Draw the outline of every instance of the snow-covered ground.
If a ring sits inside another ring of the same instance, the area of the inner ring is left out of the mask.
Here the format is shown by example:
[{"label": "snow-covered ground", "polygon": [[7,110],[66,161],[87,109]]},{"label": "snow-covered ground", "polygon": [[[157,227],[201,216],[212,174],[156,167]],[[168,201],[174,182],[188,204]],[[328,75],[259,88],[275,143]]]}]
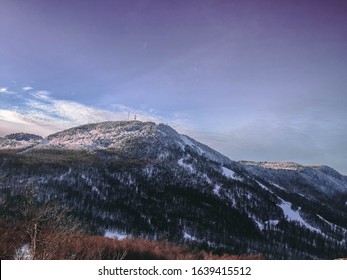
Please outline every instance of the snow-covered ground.
[{"label": "snow-covered ground", "polygon": [[193,236],[186,232],[183,232],[183,237],[185,240],[196,241],[197,241],[197,238]]},{"label": "snow-covered ground", "polygon": [[286,189],[282,187],[275,183],[272,183],[272,185],[282,190],[286,190]]},{"label": "snow-covered ground", "polygon": [[204,152],[201,148],[196,145],[185,135],[182,135],[180,136],[183,142],[183,144],[189,146],[198,150],[199,152],[199,154],[203,154]]},{"label": "snow-covered ground", "polygon": [[281,204],[279,204],[279,207],[282,209],[283,213],[287,220],[292,221],[298,222],[309,229],[313,231],[321,232],[320,230],[314,227],[313,227],[304,220],[301,216],[299,210],[300,212],[300,208],[297,210],[293,210],[292,207],[292,203],[282,200],[281,199]]},{"label": "snow-covered ground", "polygon": [[182,158],[178,160],[178,164],[188,170],[192,173],[194,172],[194,169],[192,165],[190,164],[185,163],[183,158]]},{"label": "snow-covered ground", "polygon": [[[313,227],[304,220],[300,214],[300,208],[297,209],[299,210],[293,210],[292,207],[292,203],[286,201],[277,196],[280,200],[280,204],[277,205],[282,209],[282,210],[285,217],[288,221],[294,221],[299,223],[304,226],[313,231],[320,232],[322,232],[320,230],[314,227]],[[274,194],[268,187],[258,181],[257,180],[258,185],[265,190],[266,190],[271,193]],[[271,221],[266,221],[274,225],[277,225],[278,221],[279,220],[269,220]],[[261,230],[263,227],[264,229],[264,225],[257,221],[256,222]],[[279,185],[272,184],[281,189],[284,189],[279,186]]]},{"label": "snow-covered ground", "polygon": [[111,230],[106,230],[104,234],[105,237],[119,240],[122,240],[130,236],[126,235],[128,234],[117,232],[119,231]]},{"label": "snow-covered ground", "polygon": [[216,151],[205,145],[185,135],[179,135],[179,138],[180,146],[187,146],[191,147],[199,153],[199,154],[204,156],[213,161],[221,163],[221,164],[233,162],[230,159]]},{"label": "snow-covered ground", "polygon": [[28,243],[26,244],[25,244],[21,247],[15,251],[15,254],[14,259],[17,260],[32,260],[32,254],[30,249],[30,245]]},{"label": "snow-covered ground", "polygon": [[237,176],[235,172],[223,166],[222,169],[223,175],[234,180],[237,180],[242,181],[242,179],[241,178]]},{"label": "snow-covered ground", "polygon": [[0,141],[0,150],[5,150],[12,149],[19,150],[31,147],[31,146],[36,145],[40,142],[38,141],[19,141],[10,139],[2,138],[1,136]]},{"label": "snow-covered ground", "polygon": [[256,181],[261,188],[268,191],[269,192],[273,194],[273,192],[266,186],[265,185],[258,181]]},{"label": "snow-covered ground", "polygon": [[213,190],[214,194],[217,194],[215,195],[220,196],[220,192],[221,186],[217,184],[216,183]]}]

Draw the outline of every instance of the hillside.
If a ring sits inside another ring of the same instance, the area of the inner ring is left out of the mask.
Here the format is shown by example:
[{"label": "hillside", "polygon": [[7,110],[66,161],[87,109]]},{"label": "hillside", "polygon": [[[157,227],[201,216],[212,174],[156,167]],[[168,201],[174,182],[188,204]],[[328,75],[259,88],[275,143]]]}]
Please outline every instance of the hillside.
[{"label": "hillside", "polygon": [[236,162],[187,136],[181,135],[167,125],[148,122],[131,121],[127,122],[109,122],[85,125],[60,132],[41,139],[37,137],[7,137],[0,139],[0,196],[6,203],[5,219],[19,208],[17,201],[23,197],[23,190],[30,186],[35,187],[36,199],[41,202],[52,201],[70,207],[90,233],[102,235],[108,234],[154,240],[167,240],[179,244],[190,244],[211,251],[241,255],[262,255],[266,258],[277,259],[331,259],[345,256],[347,249],[347,179],[335,170],[325,166],[304,166],[293,163],[258,163],[246,161]]}]

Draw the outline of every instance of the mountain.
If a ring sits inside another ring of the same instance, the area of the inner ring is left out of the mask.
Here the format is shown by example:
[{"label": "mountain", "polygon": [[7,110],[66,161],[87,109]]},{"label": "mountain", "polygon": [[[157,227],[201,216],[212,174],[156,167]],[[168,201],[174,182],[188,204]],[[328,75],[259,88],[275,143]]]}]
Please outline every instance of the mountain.
[{"label": "mountain", "polygon": [[331,197],[338,196],[346,191],[347,178],[328,166],[319,165],[305,166],[290,162],[259,162],[241,161],[248,171],[257,176],[280,185],[287,190],[294,192],[303,194],[314,197],[321,194]]},{"label": "mountain", "polygon": [[62,205],[70,207],[91,232],[109,236],[130,236],[155,240],[167,240],[177,243],[187,243],[200,248],[221,253],[244,254],[260,254],[271,259],[329,259],[347,256],[347,178],[327,166],[304,166],[294,163],[282,163],[234,161],[188,136],[180,134],[167,125],[136,121],[120,122],[108,122],[84,125],[53,134],[44,139],[32,136],[0,138],[0,195],[13,213],[18,209],[18,200],[27,186],[34,186],[38,201],[57,201]]},{"label": "mountain", "polygon": [[10,149],[23,149],[34,146],[44,139],[40,136],[32,134],[24,133],[13,133],[15,134],[11,134],[4,137],[0,137],[0,148],[1,150]]}]

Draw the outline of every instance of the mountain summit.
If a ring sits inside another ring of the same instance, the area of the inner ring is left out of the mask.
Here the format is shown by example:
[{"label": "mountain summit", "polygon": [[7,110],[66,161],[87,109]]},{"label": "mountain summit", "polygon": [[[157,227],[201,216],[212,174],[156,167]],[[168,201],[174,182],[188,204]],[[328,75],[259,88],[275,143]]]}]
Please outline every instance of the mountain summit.
[{"label": "mountain summit", "polygon": [[38,200],[54,200],[70,207],[92,232],[101,234],[169,240],[178,243],[188,243],[206,249],[237,254],[261,254],[268,258],[320,259],[342,257],[346,253],[347,219],[347,178],[327,166],[304,166],[293,163],[281,163],[234,161],[194,139],[178,133],[167,125],[136,121],[123,122],[108,122],[84,125],[53,134],[43,139],[36,137],[10,137],[0,138],[0,197],[11,201],[9,197],[19,197],[28,184],[36,187]]}]

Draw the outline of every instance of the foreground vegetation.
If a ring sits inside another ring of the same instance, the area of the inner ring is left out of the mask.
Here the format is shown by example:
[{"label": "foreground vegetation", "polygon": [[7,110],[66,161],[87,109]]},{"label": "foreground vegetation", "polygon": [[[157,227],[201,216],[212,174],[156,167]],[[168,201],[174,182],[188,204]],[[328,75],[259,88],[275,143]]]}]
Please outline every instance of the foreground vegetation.
[{"label": "foreground vegetation", "polygon": [[42,228],[38,231],[36,236],[32,235],[29,229],[33,226],[25,223],[18,225],[9,224],[0,219],[0,259],[50,259],[93,260],[144,260],[148,259],[169,260],[210,260],[215,259],[224,260],[247,259],[261,259],[261,256],[235,256],[226,254],[222,255],[217,255],[203,251],[193,249],[188,246],[177,245],[163,241],[155,241],[136,239],[117,240],[101,236],[89,235],[80,231],[71,231],[48,228]]},{"label": "foreground vegetation", "polygon": [[[53,202],[40,202],[37,197],[35,188],[29,187],[20,195],[7,201],[3,201],[0,205],[0,259],[43,259],[107,260],[140,260],[144,259],[173,260],[203,260],[218,259],[222,260],[247,259],[260,259],[260,256],[236,256],[227,254],[219,255],[204,251],[188,245],[176,245],[167,241],[153,241],[142,239],[132,239],[118,240],[88,233],[88,229],[84,228],[79,220],[75,218],[71,210]],[[9,202],[16,201],[15,205]]]}]

